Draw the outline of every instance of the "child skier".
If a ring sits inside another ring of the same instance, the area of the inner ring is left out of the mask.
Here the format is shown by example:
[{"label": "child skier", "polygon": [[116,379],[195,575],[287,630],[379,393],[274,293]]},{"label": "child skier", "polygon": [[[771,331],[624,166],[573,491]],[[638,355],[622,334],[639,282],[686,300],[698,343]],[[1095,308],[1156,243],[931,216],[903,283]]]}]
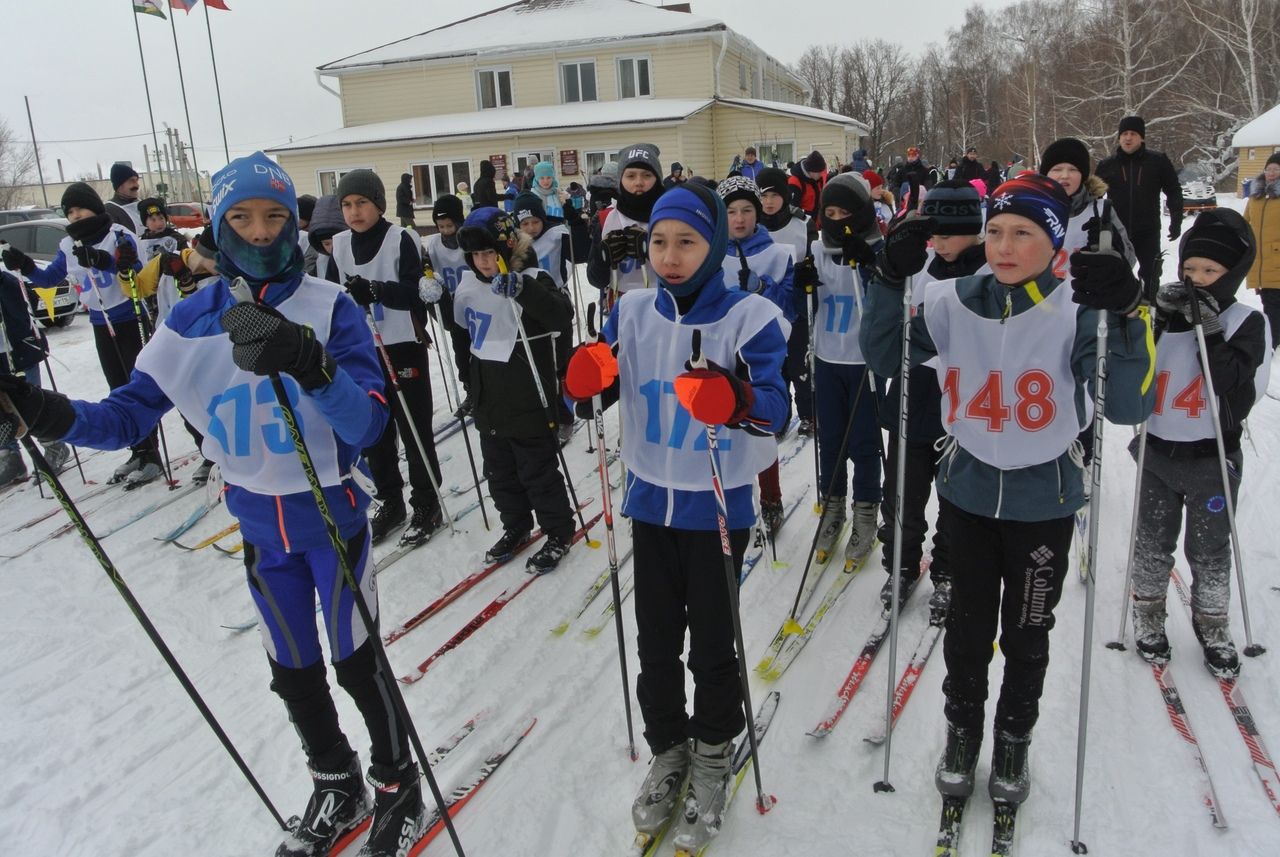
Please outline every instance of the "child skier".
[{"label": "child skier", "polygon": [[[464,274],[454,297],[454,322],[470,336],[469,395],[474,403],[472,412],[481,441],[484,471],[505,532],[486,554],[486,562],[506,561],[530,536],[534,515],[546,538],[542,548],[527,561],[527,571],[540,574],[553,571],[569,550],[574,532],[574,514],[557,460],[557,442],[539,394],[538,384],[550,407],[557,385],[550,337],[568,334],[572,321],[572,307],[566,294],[556,287],[548,275],[537,269],[530,240],[516,228],[510,216],[491,207],[475,209],[467,218],[459,236],[470,270]],[[529,365],[516,318],[521,320],[536,365]]]},{"label": "child skier", "polygon": [[[420,283],[420,295],[426,303],[434,304],[439,301],[443,319],[453,318],[453,296],[462,277],[469,269],[459,241],[459,232],[465,219],[463,199],[446,193],[435,201],[431,215],[438,232],[426,238],[424,279]],[[465,383],[469,376],[470,342],[466,330],[455,327],[447,321],[458,378]],[[464,416],[470,413],[471,404],[469,394],[458,407],[458,416]]]},{"label": "child skier", "polygon": [[[979,236],[983,224],[982,199],[972,185],[954,180],[939,183],[926,197],[919,215],[911,214],[890,229],[868,292],[869,301],[894,299],[877,284],[881,279],[894,281],[888,289],[899,295],[906,277],[915,271],[913,302],[921,306],[928,283],[990,272]],[[928,525],[925,513],[938,467],[934,444],[945,434],[941,414],[941,398],[935,370],[922,364],[911,369],[909,392],[906,466],[903,490],[902,553],[898,579],[901,605],[905,603],[917,579]],[[884,349],[872,339],[877,336],[901,336],[901,330],[863,324],[860,343],[874,374],[893,379],[879,417],[889,437],[880,530],[883,566],[888,576],[880,595],[885,609],[890,609],[894,577],[891,573],[897,488],[896,469],[899,443],[898,428],[901,365],[886,365],[876,361]],[[935,519],[929,572],[935,588],[929,607],[940,616],[946,611],[950,596],[949,540],[941,519]]]},{"label": "child skier", "polygon": [[[631,810],[638,833],[652,838],[676,811],[674,846],[696,854],[721,827],[734,739],[745,725],[729,598],[702,420],[728,426],[719,444],[733,560],[739,570],[754,520],[751,481],[777,454],[771,433],[785,426],[787,399],[781,372],[788,327],[778,308],[756,295],[726,286],[722,265],[727,241],[727,214],[716,194],[692,181],[666,192],[653,208],[648,237],[658,288],[624,294],[605,324],[604,337],[618,349],[616,361],[605,346],[585,346],[576,351],[566,378],[566,395],[583,402],[618,383],[629,481],[622,512],[632,519],[640,671],[636,687],[647,741],[655,758]],[[702,373],[691,416],[670,391],[687,364],[694,329],[701,331],[702,348],[712,371]],[[692,717],[687,713],[682,655],[687,627],[691,639],[689,665],[696,687]],[[675,806],[686,779],[690,785],[683,809]]]},{"label": "child skier", "polygon": [[[111,390],[126,384],[143,344],[143,327],[148,323],[140,300],[151,295],[138,286],[136,298],[123,275],[141,268],[136,237],[130,229],[114,224],[97,192],[89,185],[78,181],[66,188],[60,201],[69,222],[55,258],[42,269],[24,253],[10,245],[3,253],[4,264],[38,286],[53,286],[67,279],[77,282],[81,304],[88,309],[102,371]],[[137,487],[159,478],[164,473],[154,432],[133,444],[129,460],[115,469],[109,482],[126,482],[126,488]]]},{"label": "child skier", "polygon": [[[260,152],[235,160],[213,177],[214,227],[223,279],[180,303],[145,350],[129,383],[100,403],[79,402],[5,378],[0,383],[36,436],[113,449],[145,435],[175,405],[210,439],[205,448],[220,464],[227,483],[226,506],[240,521],[250,591],[257,606],[271,673],[271,689],[281,697],[307,756],[315,790],[302,817],[276,851],[277,857],[323,857],[344,833],[361,823],[371,811],[358,757],[342,731],[328,685],[313,610],[318,592],[338,683],[353,698],[368,728],[371,742],[369,781],[376,786],[371,833],[359,857],[389,857],[397,852],[406,829],[417,839],[425,822],[418,771],[410,755],[405,725],[389,701],[389,676],[378,671],[371,642],[344,583],[336,555],[276,405],[268,375],[277,374],[290,393],[303,434],[355,574],[376,617],[377,602],[369,560],[368,498],[351,474],[363,448],[377,441],[388,419],[380,363],[360,309],[337,286],[302,274],[303,258],[296,239],[295,191],[288,175]],[[244,278],[257,300],[238,304],[229,291],[229,279]]]},{"label": "child skier", "polygon": [[789,203],[791,192],[786,173],[779,168],[767,167],[760,171],[757,180],[761,193],[761,221],[776,243],[792,247],[794,267],[792,325],[784,374],[794,391],[795,410],[799,421],[797,432],[804,437],[813,434],[813,402],[808,362],[809,334],[806,286],[817,287],[817,275],[809,245],[816,236],[802,210]]},{"label": "child skier", "polygon": [[1263,314],[1236,301],[1235,294],[1255,259],[1256,247],[1250,226],[1230,208],[1201,212],[1182,239],[1180,253],[1183,282],[1162,285],[1157,294],[1158,341],[1156,367],[1158,401],[1148,421],[1134,564],[1134,637],[1139,654],[1150,661],[1168,661],[1171,651],[1164,628],[1166,593],[1185,506],[1186,521],[1185,554],[1192,576],[1192,622],[1208,668],[1217,677],[1235,677],[1239,671],[1238,655],[1229,630],[1231,535],[1213,426],[1208,408],[1189,302],[1199,300],[1208,361],[1218,408],[1234,503],[1238,495],[1243,463],[1240,445],[1243,421],[1267,389],[1271,356],[1269,331]]},{"label": "child skier", "polygon": [[[379,543],[404,521],[403,480],[399,466],[397,421],[401,426],[409,469],[412,516],[398,543],[403,547],[425,543],[444,522],[436,487],[441,475],[430,422],[433,409],[424,323],[426,311],[417,289],[422,275],[419,236],[385,219],[386,197],[383,182],[371,169],[352,170],[340,180],[336,194],[349,230],[334,234],[327,279],[341,284],[376,324],[404,398],[394,395],[391,377],[384,379],[393,416],[378,442],[365,450],[381,504],[372,521],[372,544]],[[424,449],[419,450],[413,426]]]},{"label": "child skier", "polygon": [[[188,247],[188,240],[169,222],[164,203],[158,198],[147,198],[138,203],[139,216],[143,219],[144,230],[138,238],[139,256],[144,268],[163,253],[176,254]],[[157,282],[154,294],[156,299],[158,320],[163,321],[168,315],[173,306],[182,296],[178,291],[176,278],[170,271],[166,271]],[[139,279],[140,285],[145,278],[140,274]]]},{"label": "child skier", "polygon": [[[663,193],[662,174],[658,148],[650,144],[639,143],[622,148],[618,157],[618,189],[615,205],[604,217],[599,236],[594,240],[587,266],[587,280],[607,295],[601,306],[610,307],[619,294],[632,289],[652,285],[653,269],[647,262],[645,243],[647,224],[654,205]],[[617,274],[616,292],[610,276],[613,271]]]},{"label": "child skier", "polygon": [[885,185],[883,178],[873,170],[867,169],[860,174],[867,180],[870,190],[870,196],[873,202],[879,227],[882,234],[886,234],[894,216],[894,196]]},{"label": "child skier", "polygon": [[[768,230],[758,222],[763,213],[759,189],[753,180],[740,176],[731,176],[718,184],[717,193],[726,206],[728,239],[723,265],[726,285],[761,295],[776,305],[790,324],[795,315],[793,287],[793,249],[787,245],[775,244]],[[759,474],[761,517],[771,539],[782,525],[784,512],[779,477],[779,464],[776,457],[773,463]]]},{"label": "child skier", "polygon": [[[1145,309],[1138,310],[1142,289],[1126,260],[1116,252],[1076,251],[1071,260],[1071,280],[1054,277],[1052,264],[1065,233],[1069,200],[1056,181],[1030,173],[999,186],[988,204],[984,254],[994,272],[932,283],[925,290],[923,311],[912,319],[911,362],[934,365],[945,400],[947,442],[942,451],[937,487],[949,548],[952,588],[944,641],[946,746],[934,778],[942,794],[969,797],[983,736],[988,672],[998,623],[1005,673],[996,709],[990,794],[995,799],[1020,804],[1029,794],[1028,748],[1048,665],[1050,628],[1066,574],[1075,510],[1085,502],[1077,434],[1091,418],[1090,397],[1096,372],[1098,312],[1109,312],[1107,419],[1133,425],[1145,419],[1155,396],[1149,381],[1154,359]],[[892,294],[894,280],[883,278],[868,303],[865,325],[893,333],[867,337],[877,347],[876,363],[895,366],[901,359],[901,294]]]},{"label": "child skier", "polygon": [[852,528],[844,553],[846,568],[852,568],[866,558],[876,534],[876,510],[881,501],[881,440],[876,418],[878,394],[866,368],[859,342],[859,331],[866,287],[882,240],[865,180],[853,173],[841,173],[827,182],[821,196],[823,252],[814,254],[819,282],[813,332],[820,468],[819,493],[826,498],[815,550],[818,563],[825,563],[831,557],[846,520],[847,462],[853,462]]}]

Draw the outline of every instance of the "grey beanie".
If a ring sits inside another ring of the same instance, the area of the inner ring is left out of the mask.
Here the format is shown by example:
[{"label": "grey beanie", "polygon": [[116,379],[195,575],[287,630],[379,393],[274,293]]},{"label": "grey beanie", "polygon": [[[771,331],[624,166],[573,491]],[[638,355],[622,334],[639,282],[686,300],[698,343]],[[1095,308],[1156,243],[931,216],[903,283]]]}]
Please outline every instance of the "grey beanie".
[{"label": "grey beanie", "polygon": [[619,152],[617,160],[619,172],[633,166],[641,166],[651,171],[660,180],[664,175],[659,158],[660,150],[655,144],[638,143],[622,148]]},{"label": "grey beanie", "polygon": [[348,195],[359,195],[371,200],[380,211],[385,212],[387,207],[385,187],[380,177],[370,169],[356,169],[343,176],[337,186],[336,194],[339,204]]}]

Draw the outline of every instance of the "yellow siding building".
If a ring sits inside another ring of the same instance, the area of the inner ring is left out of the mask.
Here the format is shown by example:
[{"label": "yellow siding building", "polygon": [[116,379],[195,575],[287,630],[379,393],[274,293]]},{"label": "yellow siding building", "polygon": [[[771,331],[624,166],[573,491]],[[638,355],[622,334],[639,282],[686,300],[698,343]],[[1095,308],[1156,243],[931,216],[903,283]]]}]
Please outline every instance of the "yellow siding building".
[{"label": "yellow siding building", "polygon": [[1232,146],[1237,151],[1237,191],[1243,195],[1244,182],[1254,179],[1261,174],[1268,158],[1274,153],[1280,150],[1280,104],[1267,111],[1240,128],[1233,137]]}]

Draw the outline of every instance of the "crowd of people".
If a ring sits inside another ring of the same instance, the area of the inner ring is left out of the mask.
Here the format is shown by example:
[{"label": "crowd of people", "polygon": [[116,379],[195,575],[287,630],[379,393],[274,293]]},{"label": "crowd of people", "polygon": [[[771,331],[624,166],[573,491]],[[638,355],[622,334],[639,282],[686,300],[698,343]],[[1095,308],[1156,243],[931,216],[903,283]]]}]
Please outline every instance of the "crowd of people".
[{"label": "crowd of people", "polygon": [[[1030,795],[1029,750],[1049,659],[1054,610],[1067,577],[1075,514],[1087,505],[1099,348],[1106,347],[1107,389],[1099,419],[1144,427],[1133,601],[1137,650],[1153,662],[1172,657],[1164,627],[1169,571],[1184,518],[1195,629],[1212,673],[1234,678],[1240,665],[1229,627],[1229,528],[1196,337],[1202,336],[1235,498],[1242,470],[1241,425],[1266,385],[1280,288],[1262,212],[1280,193],[1280,154],[1272,158],[1244,217],[1225,209],[1200,215],[1182,237],[1174,278],[1161,278],[1159,193],[1169,198],[1171,240],[1183,231],[1178,183],[1166,156],[1146,149],[1142,120],[1123,119],[1115,153],[1097,165],[1081,140],[1051,142],[1034,170],[1006,176],[971,149],[941,176],[914,146],[882,175],[860,150],[838,171],[816,150],[790,166],[765,165],[750,147],[721,180],[689,174],[647,142],[624,146],[609,169],[562,190],[551,162],[533,162],[515,190],[499,194],[494,166],[483,160],[474,187],[432,201],[433,234],[424,243],[416,233],[411,174],[401,176],[391,223],[385,184],[371,169],[345,173],[332,196],[305,198],[263,153],[235,160],[213,177],[212,224],[191,247],[168,223],[160,200],[137,200],[136,176],[111,170],[117,194],[106,203],[84,183],[63,193],[69,233],[47,268],[9,247],[2,262],[35,285],[73,277],[91,320],[109,396],[77,403],[39,384],[47,343],[15,300],[19,278],[0,274],[5,343],[0,388],[59,469],[70,445],[132,450],[114,476],[132,486],[160,477],[156,427],[176,407],[205,458],[222,469],[228,509],[241,520],[248,583],[264,627],[272,687],[297,730],[316,793],[277,855],[318,855],[372,814],[367,856],[389,855],[422,834],[426,813],[402,715],[341,570],[348,565],[376,616],[370,548],[399,532],[400,547],[423,546],[448,523],[431,425],[436,410],[428,352],[432,324],[466,392],[455,416],[472,421],[501,532],[485,561],[511,560],[542,529],[528,572],[553,573],[575,544],[575,511],[560,449],[597,400],[617,411],[626,476],[620,511],[632,528],[639,663],[636,692],[652,762],[632,808],[638,833],[653,836],[671,824],[674,845],[697,853],[721,828],[734,743],[746,726],[731,584],[719,572],[726,552],[738,571],[758,519],[771,539],[785,524],[778,441],[792,430],[815,439],[820,510],[813,550],[819,570],[838,554],[849,571],[883,544],[883,611],[905,604],[929,562],[930,607],[945,623],[945,749],[935,775],[943,795],[968,796],[984,736],[991,735],[993,798],[1019,804]],[[368,729],[372,797],[329,690],[313,607],[318,591],[338,685],[351,696]],[[285,433],[272,383],[280,383],[308,450],[313,487]],[[991,720],[987,675],[998,630],[1005,669]],[[1261,289],[1273,327],[1235,297],[1244,280]],[[575,333],[575,315],[594,302],[603,321],[598,339]],[[703,427],[720,431],[713,491]],[[682,657],[687,632],[695,697],[687,702]],[[903,484],[888,467],[904,451]],[[903,329],[904,289],[915,308]],[[398,461],[404,444],[409,493]],[[938,516],[925,514],[936,488]]]}]

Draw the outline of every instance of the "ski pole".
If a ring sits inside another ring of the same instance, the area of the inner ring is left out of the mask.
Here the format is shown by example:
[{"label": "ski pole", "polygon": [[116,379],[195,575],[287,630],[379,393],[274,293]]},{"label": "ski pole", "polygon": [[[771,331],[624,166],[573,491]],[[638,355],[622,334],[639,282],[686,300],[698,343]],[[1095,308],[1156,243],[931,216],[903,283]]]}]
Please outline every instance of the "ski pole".
[{"label": "ski pole", "polygon": [[[821,507],[820,484],[820,437],[817,404],[817,397],[815,372],[814,327],[816,292],[814,284],[810,282],[805,284],[807,323],[806,361],[807,365],[814,443],[815,501]],[[820,514],[821,508],[814,510]]]},{"label": "ski pole", "polygon": [[[118,274],[129,286],[132,305],[137,322],[141,343],[144,348],[149,340],[148,328],[149,324],[149,315],[143,307],[140,300],[137,288],[135,272],[130,268],[126,268]],[[157,427],[159,440],[163,457],[163,462],[169,489],[174,490],[177,486],[173,479],[166,438],[162,422],[158,422]]]},{"label": "ski pole", "polygon": [[[753,760],[753,770],[757,793],[757,811],[762,814],[768,812],[776,802],[776,797],[766,794],[763,787],[757,739],[754,726],[754,708],[751,701],[749,677],[746,671],[746,656],[739,610],[738,581],[727,522],[727,503],[720,464],[717,431],[715,426],[708,424],[706,430],[713,488],[717,511],[717,521],[724,564],[725,579],[734,631],[747,734]],[[692,336],[692,354],[689,365],[691,369],[706,369],[708,364],[701,348],[701,330],[695,327]]]},{"label": "ski pole", "polygon": [[[608,470],[602,400],[601,394],[592,397],[593,420],[597,443],[598,471],[601,482],[603,517],[605,525],[615,623],[626,712],[629,757],[633,762],[638,760],[634,735],[632,711],[621,603],[618,562],[615,538],[611,491]],[[587,310],[587,331],[598,343],[603,341],[594,328],[594,303]]]},{"label": "ski pole", "polygon": [[1115,639],[1107,643],[1107,647],[1114,650],[1125,651],[1125,646],[1127,619],[1132,597],[1132,580],[1136,551],[1137,530],[1139,521],[1141,488],[1142,484],[1147,440],[1147,425],[1144,421],[1139,431],[1137,462],[1137,473],[1130,529],[1131,534],[1123,589],[1119,629]]},{"label": "ski pole", "polygon": [[[458,417],[478,500],[486,530],[490,530],[490,525],[486,507],[470,439],[465,416]],[[461,401],[456,375],[452,370],[446,375],[453,388],[454,399],[460,403]],[[442,331],[446,331],[443,314],[438,302],[433,305],[435,316]]]},{"label": "ski pole", "polygon": [[1087,853],[1087,846],[1080,839],[1088,721],[1093,627],[1096,587],[1097,550],[1100,520],[1103,437],[1104,418],[1108,372],[1108,311],[1104,310],[1098,312],[1093,426],[1094,430],[1094,447],[1091,473],[1092,489],[1090,500],[1087,552],[1086,600],[1084,621],[1082,662],[1076,762],[1072,851],[1077,854]]},{"label": "ski pole", "polygon": [[282,830],[288,830],[286,823],[213,714],[170,649],[157,630],[65,489],[21,421],[21,417],[7,395],[0,393],[0,409],[12,415],[13,419],[0,421],[0,440],[0,444],[18,438],[33,461],[35,469],[48,485],[89,549],[151,641],[208,725]]},{"label": "ski pole", "polygon": [[[368,634],[378,669],[387,677],[395,676],[388,659],[378,629],[347,553],[345,541],[330,511],[320,479],[305,441],[288,393],[279,374],[273,372],[269,376],[279,409],[321,517],[347,587],[351,591],[355,605]],[[392,706],[404,725],[434,800],[440,812],[456,853],[464,857],[463,848],[443,797],[429,763],[427,754],[411,718],[398,682],[391,680],[386,683]],[[229,288],[234,303],[254,303],[253,295],[244,279],[237,277]]]},{"label": "ski pole", "polygon": [[371,307],[365,307],[365,315],[377,349],[383,361],[385,369],[404,418],[416,447],[422,465],[436,494],[440,509],[449,526],[450,535],[456,534],[452,517],[448,511],[438,477],[433,471],[415,419],[410,411],[394,365],[383,341],[378,324],[374,318]]},{"label": "ski pole", "polygon": [[577,338],[579,343],[583,342],[582,313],[582,298],[579,285],[576,260],[576,252],[574,245],[572,228],[566,223],[570,252],[569,266],[571,271],[572,287],[572,300],[574,307],[574,315]]},{"label": "ski pole", "polygon": [[[450,388],[446,383],[444,390],[449,411],[453,412],[460,406],[461,402],[450,395]],[[448,373],[439,343],[435,343],[438,362],[443,379]],[[444,327],[442,318],[433,315],[433,321],[438,323],[440,342],[444,341],[448,335]],[[435,274],[429,262],[425,262],[423,270],[423,277],[435,279]],[[453,387],[456,391],[456,382]]]},{"label": "ski pole", "polygon": [[1242,652],[1249,657],[1256,657],[1266,652],[1266,647],[1253,641],[1244,575],[1243,560],[1236,523],[1235,506],[1231,490],[1218,402],[1209,368],[1207,348],[1203,327],[1202,315],[1195,286],[1188,281],[1191,311],[1197,340],[1200,365],[1205,384],[1205,389],[1214,430],[1226,507],[1230,529],[1237,576],[1237,588],[1239,592],[1246,638],[1246,645]]},{"label": "ski pole", "polygon": [[910,357],[910,332],[913,304],[914,276],[907,276],[903,289],[902,330],[898,419],[898,444],[896,466],[894,541],[891,571],[892,576],[890,618],[888,684],[886,702],[886,724],[883,771],[883,779],[874,784],[874,792],[891,792],[895,790],[889,779],[892,739],[893,708],[896,689],[896,660],[899,624],[900,594],[898,583],[901,575],[906,460],[908,435],[908,401],[911,364]]},{"label": "ski pole", "polygon": [[[537,367],[529,340],[522,321],[521,314],[514,297],[507,299],[516,323],[518,332],[543,410],[548,421],[548,425],[561,467],[564,469],[564,479],[581,526],[586,532],[587,543],[593,547],[599,547],[599,542],[591,539],[573,484],[569,469],[557,436],[557,422],[554,412],[550,406]],[[499,253],[496,258],[500,273],[505,274],[509,271],[504,259]]]}]

